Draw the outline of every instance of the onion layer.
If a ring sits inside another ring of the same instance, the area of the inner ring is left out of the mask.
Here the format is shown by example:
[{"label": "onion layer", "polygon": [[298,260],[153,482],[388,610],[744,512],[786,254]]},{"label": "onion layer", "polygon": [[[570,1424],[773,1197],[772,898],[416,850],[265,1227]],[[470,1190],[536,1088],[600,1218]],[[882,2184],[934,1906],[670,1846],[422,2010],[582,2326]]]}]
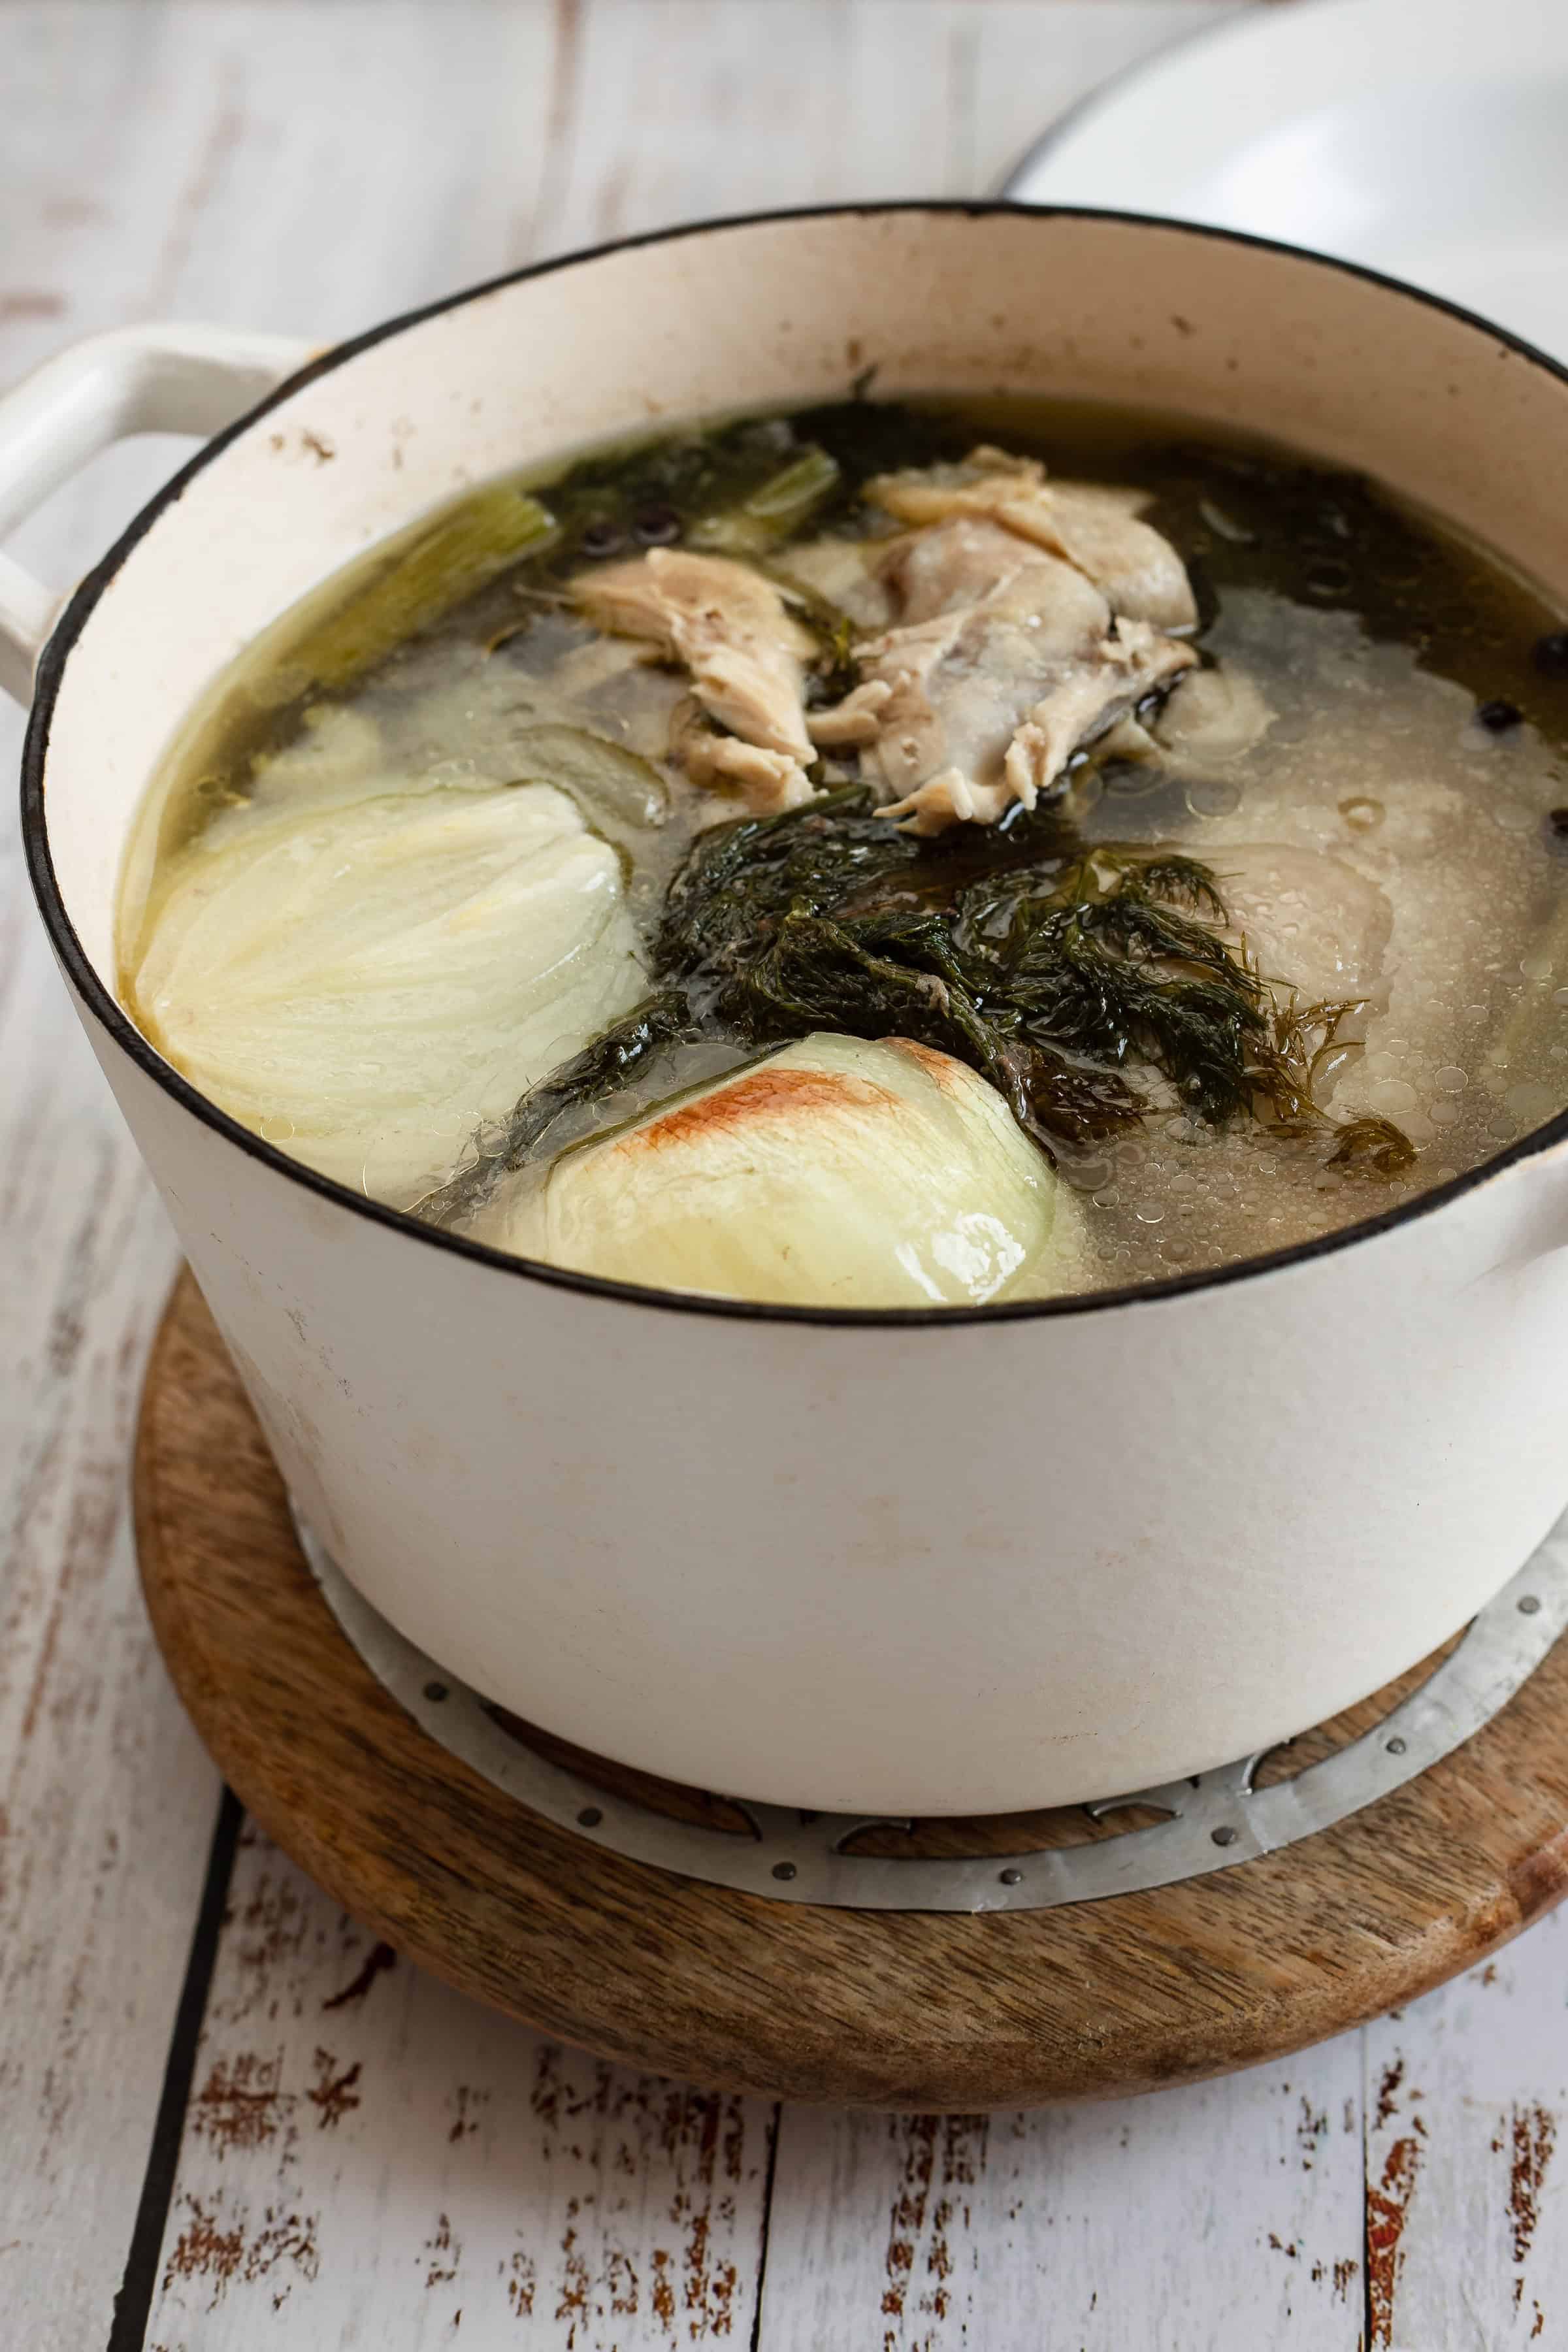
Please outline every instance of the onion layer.
[{"label": "onion layer", "polygon": [[994,1298],[1038,1255],[1051,1233],[1058,1180],[988,1083],[952,1057],[897,1037],[876,1043],[821,1032],[626,1129],[563,1154],[542,1182],[497,1205],[478,1235],[507,1248],[610,1278],[758,1300],[861,1307],[977,1304]]},{"label": "onion layer", "polygon": [[160,911],[132,988],[135,1013],[145,1033],[171,1062],[237,1119],[324,1174],[402,1206],[441,1180],[479,1127],[503,1117],[521,1092],[636,1001],[645,984],[614,851],[588,833],[572,800],[550,785],[405,794],[229,823],[194,845]]}]

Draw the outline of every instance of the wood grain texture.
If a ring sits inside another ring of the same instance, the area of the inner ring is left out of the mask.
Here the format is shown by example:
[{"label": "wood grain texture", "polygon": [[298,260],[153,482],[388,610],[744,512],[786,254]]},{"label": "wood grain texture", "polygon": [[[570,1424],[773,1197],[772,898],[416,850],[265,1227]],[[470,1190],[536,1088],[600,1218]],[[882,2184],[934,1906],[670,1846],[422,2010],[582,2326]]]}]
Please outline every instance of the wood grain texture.
[{"label": "wood grain texture", "polygon": [[144,1588],[165,1663],[219,1765],[256,1820],[373,1932],[470,1995],[617,2061],[733,2091],[876,2107],[980,2110],[1143,2091],[1281,2056],[1408,2000],[1489,1953],[1560,1898],[1568,1879],[1568,1654],[1554,1653],[1495,1722],[1412,1786],[1295,1848],[1205,1881],[1054,1911],[981,1917],[852,1913],[773,1903],[686,1881],[592,1848],[514,1804],[429,1738],[375,1681],[336,1626],[298,1550],[277,1469],[190,1276],[178,1284],[152,1356],[137,1450],[134,1500]]},{"label": "wood grain texture", "polygon": [[1166,42],[1229,13],[1223,0],[592,0],[564,12],[574,36],[561,67],[567,121],[551,167],[538,228],[542,250],[581,245],[680,219],[797,204],[983,192],[991,189],[1047,122],[1098,83]]}]

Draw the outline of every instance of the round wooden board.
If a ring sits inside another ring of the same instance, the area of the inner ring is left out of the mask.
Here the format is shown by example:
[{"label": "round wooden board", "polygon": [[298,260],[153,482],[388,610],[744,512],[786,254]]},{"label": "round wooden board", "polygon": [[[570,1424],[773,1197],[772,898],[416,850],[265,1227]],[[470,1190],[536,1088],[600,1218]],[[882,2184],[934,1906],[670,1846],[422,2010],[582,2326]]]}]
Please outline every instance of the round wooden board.
[{"label": "round wooden board", "polygon": [[1270,2060],[1406,2001],[1502,1944],[1568,1890],[1568,1639],[1480,1735],[1400,1792],[1289,1850],[1165,1889],[1028,1914],[970,1916],[852,1912],[771,1902],[689,1881],[607,1854],[535,1816],[445,1752],[389,1697],[346,1640],[303,1562],[273,1459],[195,1285],[187,1273],[175,1288],[152,1353],[134,1465],[136,1525],[147,1604],[174,1684],[229,1782],[264,1830],[372,1932],[454,1986],[554,2035],[639,2068],[771,2096],[904,2109],[974,2111],[1137,2092]]}]

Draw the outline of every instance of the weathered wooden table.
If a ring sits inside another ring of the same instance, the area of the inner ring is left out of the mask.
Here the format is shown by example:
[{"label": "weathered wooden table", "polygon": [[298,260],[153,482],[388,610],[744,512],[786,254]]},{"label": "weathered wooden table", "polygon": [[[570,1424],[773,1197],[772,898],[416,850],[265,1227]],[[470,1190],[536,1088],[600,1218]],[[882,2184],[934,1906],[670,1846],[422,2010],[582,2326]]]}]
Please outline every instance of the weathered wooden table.
[{"label": "weathered wooden table", "polygon": [[[18,2352],[521,2346],[620,2352],[724,2337],[774,2352],[1205,2352],[1468,2351],[1568,2341],[1568,2153],[1552,2162],[1568,2084],[1567,1930],[1550,1918],[1490,1966],[1400,2016],[1275,2069],[1121,2106],[966,2120],[871,2119],[700,2096],[556,2048],[467,2005],[369,1941],[237,1816],[165,1685],[137,1595],[125,1505],[128,1449],[144,1349],[175,1265],[172,1239],[54,977],[9,827],[0,828],[0,2345]],[[533,255],[682,217],[799,201],[984,189],[1050,115],[1106,74],[1217,10],[1206,0],[0,0],[0,380],[19,374],[70,337],[137,318],[201,317],[330,337]],[[34,521],[16,551],[60,580],[95,555],[179,454],[172,442],[112,452]],[[8,761],[21,722],[0,713]]]}]

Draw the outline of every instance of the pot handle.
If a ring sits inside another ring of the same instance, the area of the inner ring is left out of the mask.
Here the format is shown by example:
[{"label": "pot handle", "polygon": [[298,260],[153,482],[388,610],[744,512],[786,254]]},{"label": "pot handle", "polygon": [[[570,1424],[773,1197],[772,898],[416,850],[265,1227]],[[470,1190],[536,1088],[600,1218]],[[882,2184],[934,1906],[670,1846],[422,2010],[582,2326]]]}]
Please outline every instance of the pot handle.
[{"label": "pot handle", "polygon": [[[208,436],[233,422],[301,368],[319,347],[294,338],[193,325],[144,325],[118,330],[85,340],[51,359],[0,400],[0,537],[8,532],[92,456],[120,438],[148,431]],[[0,554],[0,686],[25,707],[30,702],[36,664],[69,592],[49,588],[13,560]]]}]

